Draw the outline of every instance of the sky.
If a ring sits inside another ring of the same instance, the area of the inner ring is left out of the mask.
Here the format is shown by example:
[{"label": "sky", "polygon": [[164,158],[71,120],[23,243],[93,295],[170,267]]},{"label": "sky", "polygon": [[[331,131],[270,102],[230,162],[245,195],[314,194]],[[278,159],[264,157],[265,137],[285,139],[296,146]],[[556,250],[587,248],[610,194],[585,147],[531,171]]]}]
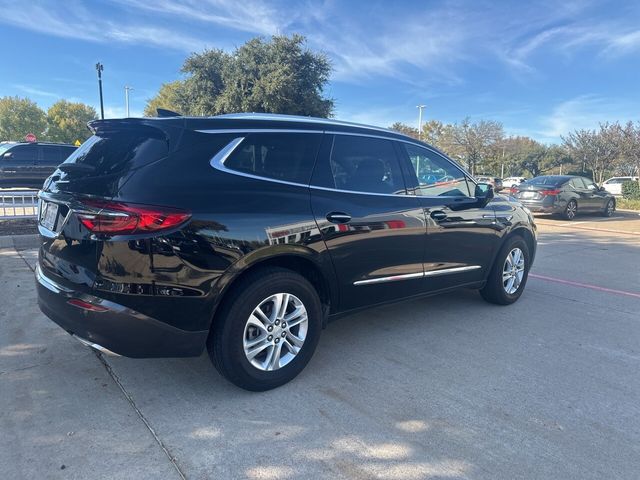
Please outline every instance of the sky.
[{"label": "sky", "polygon": [[279,0],[260,2],[253,0],[161,0],[25,1],[0,0],[0,95],[29,97],[45,109],[61,97],[99,107],[95,63],[102,61],[106,118],[124,117],[124,86],[130,85],[131,116],[140,116],[147,100],[155,94],[162,83],[181,78],[180,68],[189,53],[215,47],[231,51],[252,37],[299,33],[306,36],[308,48],[326,53],[335,68],[325,94],[335,100],[335,118],[386,127],[397,121],[417,125],[419,104],[426,105],[423,118],[453,123],[466,118],[500,120],[508,134],[529,136],[547,143],[558,142],[561,136],[577,128],[596,128],[599,122],[640,120],[640,1],[471,1]]}]

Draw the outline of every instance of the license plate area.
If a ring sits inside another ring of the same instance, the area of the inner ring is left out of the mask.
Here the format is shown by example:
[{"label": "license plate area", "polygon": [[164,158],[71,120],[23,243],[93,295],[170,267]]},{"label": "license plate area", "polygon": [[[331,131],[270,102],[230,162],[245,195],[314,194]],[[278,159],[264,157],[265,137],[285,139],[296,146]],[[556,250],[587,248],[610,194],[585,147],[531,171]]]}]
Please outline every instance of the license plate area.
[{"label": "license plate area", "polygon": [[537,197],[537,192],[525,191],[526,192],[521,192],[520,197],[520,198],[527,199],[532,199]]},{"label": "license plate area", "polygon": [[51,202],[43,201],[41,206],[39,222],[45,228],[53,232],[56,232],[56,227],[58,223],[59,211],[59,205],[55,203]]}]

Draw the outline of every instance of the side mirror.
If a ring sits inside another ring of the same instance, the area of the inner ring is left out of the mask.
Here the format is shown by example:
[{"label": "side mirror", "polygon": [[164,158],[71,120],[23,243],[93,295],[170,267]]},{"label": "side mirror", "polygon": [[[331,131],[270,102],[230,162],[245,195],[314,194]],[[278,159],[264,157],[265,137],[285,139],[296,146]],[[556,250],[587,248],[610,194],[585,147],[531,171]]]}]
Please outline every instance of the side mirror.
[{"label": "side mirror", "polygon": [[486,206],[490,200],[494,198],[494,190],[492,185],[487,183],[478,183],[476,186],[474,195],[477,200],[479,205],[482,207]]}]

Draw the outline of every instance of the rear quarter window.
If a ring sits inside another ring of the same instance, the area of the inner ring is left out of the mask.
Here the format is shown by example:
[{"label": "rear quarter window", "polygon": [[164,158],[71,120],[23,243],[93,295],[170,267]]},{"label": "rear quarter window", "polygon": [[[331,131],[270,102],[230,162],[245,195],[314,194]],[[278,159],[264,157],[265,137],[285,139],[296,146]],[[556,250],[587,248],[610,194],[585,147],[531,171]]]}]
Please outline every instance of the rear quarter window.
[{"label": "rear quarter window", "polygon": [[323,134],[289,133],[272,132],[274,133],[248,133],[242,142],[224,162],[225,167],[235,171],[277,180],[303,184],[308,185]]}]

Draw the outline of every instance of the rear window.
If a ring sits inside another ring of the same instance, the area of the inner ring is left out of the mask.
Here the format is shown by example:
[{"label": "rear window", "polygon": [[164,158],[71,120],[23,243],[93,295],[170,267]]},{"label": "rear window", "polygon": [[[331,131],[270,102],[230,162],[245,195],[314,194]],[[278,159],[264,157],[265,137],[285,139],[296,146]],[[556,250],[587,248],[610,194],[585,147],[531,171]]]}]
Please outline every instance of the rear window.
[{"label": "rear window", "polygon": [[541,177],[536,177],[526,181],[524,183],[536,185],[551,185],[556,186],[561,184],[565,182],[569,177],[547,176],[539,176]]},{"label": "rear window", "polygon": [[168,154],[168,143],[164,135],[158,130],[153,128],[141,129],[122,131],[103,131],[91,137],[66,159],[64,163],[75,163],[95,167],[91,175],[106,175],[141,166],[164,157]]},{"label": "rear window", "polygon": [[225,167],[240,172],[267,178],[303,184],[308,184],[323,134],[289,133],[272,132],[274,133],[252,133],[247,135],[240,145],[224,162]]}]

